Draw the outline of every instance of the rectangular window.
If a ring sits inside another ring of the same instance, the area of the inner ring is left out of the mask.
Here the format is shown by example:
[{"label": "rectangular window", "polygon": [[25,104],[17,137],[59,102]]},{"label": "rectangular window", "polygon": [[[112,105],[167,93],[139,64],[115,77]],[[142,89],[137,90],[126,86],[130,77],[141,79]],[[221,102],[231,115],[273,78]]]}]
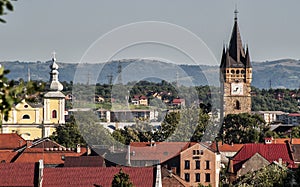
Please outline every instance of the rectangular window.
[{"label": "rectangular window", "polygon": [[210,161],[206,161],[206,165],[205,169],[210,169]]},{"label": "rectangular window", "polygon": [[190,180],[190,174],[189,173],[185,173],[185,181],[189,182]]},{"label": "rectangular window", "polygon": [[185,160],[185,164],[184,168],[186,169],[190,169],[190,161],[189,160]]},{"label": "rectangular window", "polygon": [[193,150],[193,155],[197,154],[196,153],[196,150]]},{"label": "rectangular window", "polygon": [[206,173],[205,176],[205,182],[210,182],[210,173]]},{"label": "rectangular window", "polygon": [[197,160],[195,161],[196,167],[195,169],[200,169],[200,160]]},{"label": "rectangular window", "polygon": [[200,153],[200,155],[203,155],[203,150],[201,150]]},{"label": "rectangular window", "polygon": [[195,182],[200,182],[200,173],[196,173],[195,176]]}]

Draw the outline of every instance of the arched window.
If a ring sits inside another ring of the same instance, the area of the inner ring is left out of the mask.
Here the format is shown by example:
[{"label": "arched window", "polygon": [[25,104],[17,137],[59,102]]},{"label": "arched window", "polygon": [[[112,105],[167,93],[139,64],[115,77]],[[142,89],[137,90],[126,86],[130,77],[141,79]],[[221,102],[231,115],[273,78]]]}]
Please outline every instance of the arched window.
[{"label": "arched window", "polygon": [[30,119],[30,116],[28,114],[24,114],[26,115],[23,115],[22,119]]},{"label": "arched window", "polygon": [[57,118],[57,112],[58,111],[54,110],[52,112],[52,118]]},{"label": "arched window", "polygon": [[240,103],[237,99],[236,101],[235,105],[235,109],[240,110],[241,108],[240,107]]}]

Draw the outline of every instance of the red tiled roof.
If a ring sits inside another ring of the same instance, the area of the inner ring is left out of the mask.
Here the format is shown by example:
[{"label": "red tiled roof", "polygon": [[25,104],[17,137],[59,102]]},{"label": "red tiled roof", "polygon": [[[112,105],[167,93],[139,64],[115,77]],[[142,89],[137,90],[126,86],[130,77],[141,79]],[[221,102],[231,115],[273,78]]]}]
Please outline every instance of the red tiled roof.
[{"label": "red tiled roof", "polygon": [[[276,138],[272,140],[272,143],[275,144],[286,144],[286,141],[290,142],[290,138]],[[292,138],[292,144],[300,144],[300,138]]]},{"label": "red tiled roof", "polygon": [[19,135],[15,133],[10,133],[8,134],[0,134],[0,149],[16,149],[21,147],[25,145],[26,145],[26,140],[25,140]]},{"label": "red tiled roof", "polygon": [[291,113],[289,114],[288,115],[288,116],[293,117],[299,117],[300,115],[300,113]]},{"label": "red tiled roof", "polygon": [[32,146],[29,147],[31,148],[59,148],[59,147],[63,148],[65,147],[61,145],[56,142],[49,139],[44,139],[44,140],[38,143],[39,144],[34,144],[34,142]]},{"label": "red tiled roof", "polygon": [[182,99],[176,98],[177,99],[173,99],[172,103],[175,104],[180,104],[186,100]]},{"label": "red tiled roof", "polygon": [[37,162],[41,159],[45,160],[44,161],[44,164],[63,164],[64,162],[65,161],[61,158],[68,156],[81,156],[85,154],[86,154],[86,148],[83,148],[82,146],[80,154],[73,151],[54,151],[46,150],[43,148],[26,148],[23,152],[15,161],[16,162],[28,162],[30,163]]},{"label": "red tiled roof", "polygon": [[103,167],[104,165],[104,161],[103,157],[99,156],[88,156],[72,157],[69,156],[65,157],[64,167]]},{"label": "red tiled roof", "polygon": [[[218,142],[218,148],[220,152],[237,152],[242,148],[244,144],[231,144],[233,145],[226,144],[222,144],[222,142]],[[212,143],[210,147],[214,150],[216,150],[216,143]]]},{"label": "red tiled roof", "polygon": [[279,158],[281,158],[283,163],[289,165],[289,164],[293,164],[294,162],[292,159],[292,155],[290,154],[289,149],[287,144],[245,144],[241,149],[233,158],[234,171],[235,171],[239,170],[243,162],[247,160],[252,157],[255,153],[258,153],[270,162],[277,161],[278,163]]},{"label": "red tiled roof", "polygon": [[131,155],[130,160],[157,160],[161,163],[166,161],[178,155],[182,151],[186,149],[192,145],[196,144],[196,142],[157,142],[156,141],[155,146],[150,146],[150,142],[134,142],[130,143],[130,151]]},{"label": "red tiled roof", "polygon": [[4,163],[0,164],[0,186],[34,186],[35,167],[35,163]]},{"label": "red tiled roof", "polygon": [[[110,187],[114,176],[116,174],[119,172],[120,168],[112,167],[105,168],[101,167],[77,167],[75,168],[45,168],[44,171],[43,186],[48,187],[55,186],[74,187],[72,186],[81,187],[85,187],[89,186],[93,187],[95,186]],[[123,172],[128,174],[132,182],[135,187],[154,187],[154,167],[126,167],[122,168]]]},{"label": "red tiled roof", "polygon": [[18,154],[18,152],[8,151],[0,151],[0,163],[7,163],[11,162],[14,157]]}]

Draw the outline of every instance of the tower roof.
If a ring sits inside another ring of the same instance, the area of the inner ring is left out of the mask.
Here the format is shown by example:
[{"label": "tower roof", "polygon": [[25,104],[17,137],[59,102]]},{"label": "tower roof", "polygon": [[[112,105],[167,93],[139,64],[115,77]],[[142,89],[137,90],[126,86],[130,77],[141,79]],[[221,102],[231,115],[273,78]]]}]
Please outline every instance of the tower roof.
[{"label": "tower roof", "polygon": [[53,55],[52,62],[50,66],[49,66],[51,70],[50,73],[50,88],[49,86],[50,91],[62,91],[63,89],[63,85],[59,82],[58,77],[59,72],[58,71],[58,67],[59,67],[56,62],[55,53],[54,51]]},{"label": "tower roof", "polygon": [[[226,48],[226,56],[224,53],[225,49],[225,47],[224,46],[223,52],[221,63],[221,68],[230,67],[251,67],[250,59],[248,50],[247,48],[246,52],[243,46],[240,32],[238,24],[238,20],[237,15],[238,11],[236,9],[235,11],[234,24],[232,32],[231,37],[228,48]],[[224,59],[223,57],[227,56]]]}]

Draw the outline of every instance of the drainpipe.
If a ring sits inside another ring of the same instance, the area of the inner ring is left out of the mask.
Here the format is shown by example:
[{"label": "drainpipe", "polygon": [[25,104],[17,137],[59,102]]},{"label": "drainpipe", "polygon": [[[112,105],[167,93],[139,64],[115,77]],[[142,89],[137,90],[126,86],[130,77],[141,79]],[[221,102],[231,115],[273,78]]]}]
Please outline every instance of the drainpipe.
[{"label": "drainpipe", "polygon": [[43,185],[42,186],[43,178],[43,172],[44,166],[42,158],[40,161],[39,159],[39,163],[38,178],[38,187],[42,187]]},{"label": "drainpipe", "polygon": [[161,165],[157,165],[156,179],[155,186],[156,187],[162,187],[162,183],[161,172]]}]

